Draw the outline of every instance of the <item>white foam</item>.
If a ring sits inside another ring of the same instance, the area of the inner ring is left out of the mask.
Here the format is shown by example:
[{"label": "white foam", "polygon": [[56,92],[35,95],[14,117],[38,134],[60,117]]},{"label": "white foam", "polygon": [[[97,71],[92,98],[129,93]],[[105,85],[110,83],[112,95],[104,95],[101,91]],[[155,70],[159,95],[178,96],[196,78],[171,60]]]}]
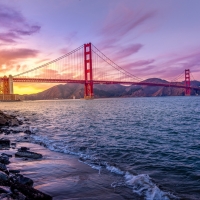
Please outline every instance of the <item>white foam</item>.
[{"label": "white foam", "polygon": [[110,164],[107,164],[106,169],[113,173],[120,174],[118,175],[122,175],[125,173],[123,171],[118,168],[114,166],[108,165]]},{"label": "white foam", "polygon": [[140,174],[135,176],[127,172],[126,172],[125,176],[126,184],[130,187],[132,187],[134,193],[136,193],[140,196],[144,196],[146,200],[163,200],[180,199],[168,192],[165,192],[159,189],[156,184],[152,182],[150,177],[146,174]]}]

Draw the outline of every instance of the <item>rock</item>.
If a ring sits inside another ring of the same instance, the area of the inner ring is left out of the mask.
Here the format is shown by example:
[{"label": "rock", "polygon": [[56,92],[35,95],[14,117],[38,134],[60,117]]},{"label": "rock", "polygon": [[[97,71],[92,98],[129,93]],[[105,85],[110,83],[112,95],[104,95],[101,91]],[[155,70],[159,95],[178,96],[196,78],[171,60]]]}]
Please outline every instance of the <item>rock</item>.
[{"label": "rock", "polygon": [[3,153],[0,155],[10,157],[11,159],[12,155],[4,153]]},{"label": "rock", "polygon": [[42,154],[35,153],[30,151],[17,151],[19,152],[15,153],[15,156],[18,157],[24,157],[28,158],[37,159],[42,158]]},{"label": "rock", "polygon": [[24,133],[28,134],[32,134],[33,133],[29,130],[25,130]]},{"label": "rock", "polygon": [[0,112],[0,126],[6,126],[10,125],[11,126],[17,126],[21,123],[20,122],[15,116],[9,115],[6,114],[1,111]]},{"label": "rock", "polygon": [[16,189],[15,189],[12,195],[13,198],[19,200],[27,200],[26,196],[21,193]]},{"label": "rock", "polygon": [[11,192],[9,187],[3,186],[1,186],[0,189],[0,194],[3,193],[10,193]]},{"label": "rock", "polygon": [[80,151],[84,151],[88,148],[83,146],[79,148]]},{"label": "rock", "polygon": [[8,120],[1,116],[0,117],[0,126],[5,126],[9,124]]},{"label": "rock", "polygon": [[16,118],[12,118],[14,119],[11,119],[9,125],[12,126],[19,126],[19,122]]},{"label": "rock", "polygon": [[7,171],[7,168],[5,164],[1,163],[0,164],[0,170],[4,172]]},{"label": "rock", "polygon": [[10,145],[10,140],[8,139],[1,138],[0,141],[0,146],[6,147],[4,146],[9,147]]},{"label": "rock", "polygon": [[0,156],[0,163],[7,164],[9,164],[10,163],[9,158],[8,156],[2,155],[4,156]]},{"label": "rock", "polygon": [[0,180],[3,181],[8,181],[8,178],[7,174],[3,173],[5,172],[0,171]]},{"label": "rock", "polygon": [[22,176],[24,175],[18,174],[14,174],[16,175],[10,176],[10,181],[15,184],[18,183],[16,184],[26,185],[32,187],[33,185],[33,180],[27,177]]},{"label": "rock", "polygon": [[22,148],[18,149],[18,151],[27,151],[31,148],[24,147],[20,147]]},{"label": "rock", "polygon": [[5,193],[1,193],[3,194],[0,194],[0,199],[3,200],[13,200],[13,199],[10,194]]},{"label": "rock", "polygon": [[19,184],[12,184],[11,187],[11,191],[14,191],[16,189],[21,192],[21,193],[27,197],[27,199],[42,200],[52,200],[52,197],[51,196],[44,193],[40,191],[26,185],[24,185],[17,183]]},{"label": "rock", "polygon": [[20,170],[9,170],[10,173],[15,174],[20,173]]}]

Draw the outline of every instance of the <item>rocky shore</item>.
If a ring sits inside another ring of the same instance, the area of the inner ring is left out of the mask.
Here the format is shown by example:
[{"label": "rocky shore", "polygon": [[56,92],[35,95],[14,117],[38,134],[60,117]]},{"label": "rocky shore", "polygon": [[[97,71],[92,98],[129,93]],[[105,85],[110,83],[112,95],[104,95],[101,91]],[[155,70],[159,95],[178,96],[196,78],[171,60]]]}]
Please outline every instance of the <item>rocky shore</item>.
[{"label": "rocky shore", "polygon": [[[31,179],[21,174],[19,169],[9,169],[9,166],[11,163],[10,159],[13,157],[17,157],[22,159],[23,161],[30,160],[35,160],[42,159],[42,154],[30,151],[29,147],[22,146],[18,149],[16,143],[7,138],[2,137],[4,138],[0,138],[0,153],[1,151],[0,160],[0,199],[5,200],[10,200],[14,199],[19,200],[51,200],[52,198],[51,196],[42,192],[38,190],[33,187],[34,181]],[[18,131],[10,128],[17,126],[22,125],[23,122],[18,119],[17,117],[3,113],[4,112],[0,111],[0,135],[7,135],[11,133],[15,133]],[[25,130],[24,133],[27,134],[31,134],[31,130]]]},{"label": "rocky shore", "polygon": [[133,198],[132,190],[122,185],[119,187],[113,187],[111,183],[121,182],[122,177],[112,173],[110,173],[105,169],[102,168],[101,173],[99,170],[91,168],[90,166],[85,164],[74,156],[49,150],[43,143],[36,144],[32,137],[34,137],[35,129],[31,127],[31,123],[28,118],[22,116],[17,112],[13,112],[16,116],[6,114],[0,111],[0,167],[0,199],[5,200],[10,200],[14,199],[21,200],[31,200],[35,199],[41,200],[46,199],[63,200],[67,199],[86,200],[100,200],[98,199],[111,200],[115,199],[119,200],[130,199],[141,200],[140,196],[134,195]]}]

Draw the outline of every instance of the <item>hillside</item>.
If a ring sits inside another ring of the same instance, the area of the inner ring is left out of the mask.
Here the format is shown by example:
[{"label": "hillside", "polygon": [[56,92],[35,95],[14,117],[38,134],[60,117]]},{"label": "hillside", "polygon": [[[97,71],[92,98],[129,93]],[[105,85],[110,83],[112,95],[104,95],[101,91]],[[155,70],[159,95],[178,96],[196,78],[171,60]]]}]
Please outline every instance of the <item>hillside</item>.
[{"label": "hillside", "polygon": [[[114,85],[94,85],[94,92],[95,98],[99,98],[120,97],[145,97],[166,96],[181,96],[185,95],[185,90],[180,88],[171,88],[159,86],[135,86],[133,85],[129,86],[125,86],[117,84],[112,84]],[[54,86],[42,92],[35,94],[30,95],[26,95],[25,98],[27,100],[33,100],[54,99],[71,99],[74,97],[80,99],[78,98],[83,98],[84,94],[84,85],[80,84],[73,83],[70,83],[66,84],[62,84]],[[144,82],[161,83],[169,83],[165,80],[154,78],[151,79],[144,80],[146,81]],[[198,81],[194,81],[190,83],[193,86],[200,86],[200,82]],[[195,91],[191,91],[191,95],[195,95]],[[197,93],[200,95],[200,92]]]}]

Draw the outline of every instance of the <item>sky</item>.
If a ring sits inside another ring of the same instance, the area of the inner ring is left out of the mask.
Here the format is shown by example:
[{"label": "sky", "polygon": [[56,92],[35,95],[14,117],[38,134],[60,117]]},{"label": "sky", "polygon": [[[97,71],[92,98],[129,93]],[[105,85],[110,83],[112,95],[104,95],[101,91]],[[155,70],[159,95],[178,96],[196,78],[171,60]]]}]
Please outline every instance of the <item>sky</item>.
[{"label": "sky", "polygon": [[[200,0],[148,0],[55,0],[0,0],[0,76],[17,74],[44,64],[86,43],[92,43],[112,60],[127,71],[143,79],[150,78],[159,78],[168,80],[172,80],[180,74],[186,69],[190,69],[192,73],[192,79],[200,80]],[[51,84],[14,83],[14,92],[20,94],[26,94],[40,92],[52,86]]]}]

